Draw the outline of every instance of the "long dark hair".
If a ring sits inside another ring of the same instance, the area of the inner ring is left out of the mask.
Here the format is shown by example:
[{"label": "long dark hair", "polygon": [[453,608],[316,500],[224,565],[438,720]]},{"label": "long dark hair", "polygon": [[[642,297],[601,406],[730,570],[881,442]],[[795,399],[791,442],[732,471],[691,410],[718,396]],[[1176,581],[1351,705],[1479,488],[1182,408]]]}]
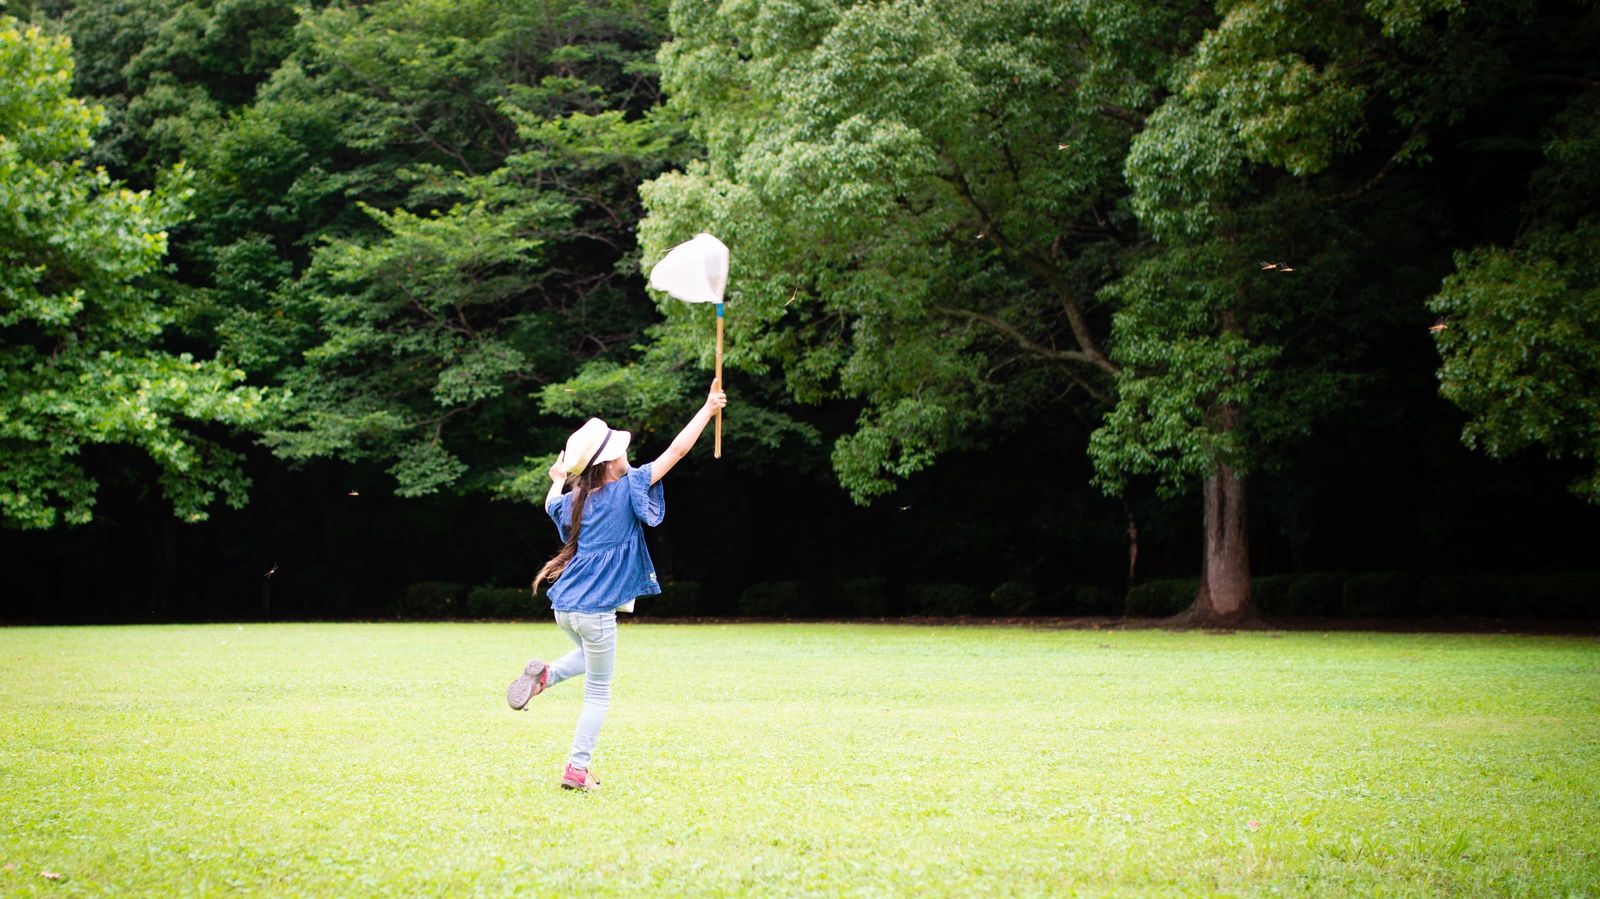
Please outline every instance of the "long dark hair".
[{"label": "long dark hair", "polygon": [[604,485],[606,470],[611,466],[609,462],[589,465],[580,475],[568,475],[567,483],[572,489],[570,526],[567,539],[560,551],[539,570],[532,582],[532,592],[537,594],[542,584],[557,580],[576,553],[584,508],[589,493]]}]

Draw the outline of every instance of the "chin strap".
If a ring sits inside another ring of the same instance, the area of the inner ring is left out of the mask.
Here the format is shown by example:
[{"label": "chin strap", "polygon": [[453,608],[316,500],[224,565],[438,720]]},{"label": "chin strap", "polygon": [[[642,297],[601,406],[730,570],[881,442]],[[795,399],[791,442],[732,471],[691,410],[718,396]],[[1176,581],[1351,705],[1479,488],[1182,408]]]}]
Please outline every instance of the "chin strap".
[{"label": "chin strap", "polygon": [[595,462],[598,457],[604,450],[615,431],[609,429],[607,434],[589,461],[584,467],[583,471],[587,471]]}]

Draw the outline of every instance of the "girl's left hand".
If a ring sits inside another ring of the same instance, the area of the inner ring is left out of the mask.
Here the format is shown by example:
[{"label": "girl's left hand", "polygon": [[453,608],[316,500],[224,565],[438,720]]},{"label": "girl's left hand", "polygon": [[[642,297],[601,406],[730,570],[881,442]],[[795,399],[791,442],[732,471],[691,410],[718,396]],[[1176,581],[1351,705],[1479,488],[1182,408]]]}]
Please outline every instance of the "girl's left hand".
[{"label": "girl's left hand", "polygon": [[711,411],[716,412],[726,407],[727,403],[727,396],[721,389],[719,380],[714,379],[707,397],[705,407]]},{"label": "girl's left hand", "polygon": [[562,454],[558,454],[558,458],[549,471],[549,475],[553,482],[560,484],[565,482],[567,476],[562,464],[563,450]]}]

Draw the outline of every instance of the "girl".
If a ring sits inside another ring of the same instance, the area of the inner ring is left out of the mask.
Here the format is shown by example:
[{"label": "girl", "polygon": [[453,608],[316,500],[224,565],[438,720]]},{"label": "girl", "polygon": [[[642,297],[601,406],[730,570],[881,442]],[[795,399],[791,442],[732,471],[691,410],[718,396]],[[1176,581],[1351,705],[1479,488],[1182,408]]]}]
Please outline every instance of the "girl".
[{"label": "girl", "polygon": [[642,525],[658,526],[664,518],[663,477],[688,453],[713,415],[726,405],[726,396],[714,380],[705,403],[660,457],[638,469],[629,467],[626,456],[630,433],[610,429],[601,419],[591,419],[570,437],[550,473],[553,483],[544,503],[565,545],[540,569],[532,585],[535,594],[546,580],[553,582],[549,594],[557,624],[578,647],[550,665],[534,658],[507,690],[507,703],[519,710],[550,685],[581,674],[585,676],[584,701],[561,786],[568,789],[591,790],[600,784],[587,769],[609,703],[616,637],[616,611],[632,611],[635,597],[661,593],[644,538]]}]

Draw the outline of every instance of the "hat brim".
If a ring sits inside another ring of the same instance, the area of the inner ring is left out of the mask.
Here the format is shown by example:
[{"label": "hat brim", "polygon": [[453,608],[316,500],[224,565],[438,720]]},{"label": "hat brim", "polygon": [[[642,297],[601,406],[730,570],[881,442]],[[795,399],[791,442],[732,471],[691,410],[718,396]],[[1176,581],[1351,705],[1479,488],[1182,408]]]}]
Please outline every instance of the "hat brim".
[{"label": "hat brim", "polygon": [[612,429],[595,419],[591,419],[584,429],[594,425],[591,432],[603,430],[609,437],[587,440],[580,439],[581,429],[570,438],[561,458],[562,466],[569,476],[579,474],[589,466],[610,462],[623,456],[631,443],[631,432],[618,429]]},{"label": "hat brim", "polygon": [[612,461],[625,455],[631,441],[631,431],[612,429],[611,437],[600,454],[594,460],[594,464]]}]

